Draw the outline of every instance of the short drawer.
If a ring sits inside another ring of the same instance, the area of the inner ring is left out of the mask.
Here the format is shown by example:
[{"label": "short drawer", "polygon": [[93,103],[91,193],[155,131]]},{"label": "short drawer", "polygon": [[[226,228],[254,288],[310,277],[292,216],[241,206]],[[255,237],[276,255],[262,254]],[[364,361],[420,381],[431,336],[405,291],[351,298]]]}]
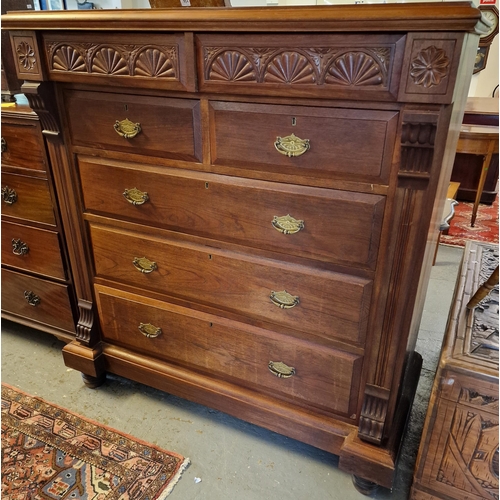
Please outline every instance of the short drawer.
[{"label": "short drawer", "polygon": [[[158,301],[147,300],[142,297],[96,285],[96,295],[102,332],[105,341],[196,370],[254,389],[270,393],[273,397],[290,398],[305,405],[311,405],[347,415],[355,413],[362,357],[343,351],[318,346],[279,334]],[[270,362],[286,364],[284,377],[275,376],[269,369]]]},{"label": "short drawer", "polygon": [[2,183],[1,187],[2,201],[2,214],[31,221],[39,222],[55,226],[56,224],[52,200],[47,180],[21,175],[6,173],[2,173]]},{"label": "short drawer", "polygon": [[215,249],[203,246],[156,238],[137,233],[91,224],[91,237],[97,276],[140,287],[146,291],[153,291],[215,307],[247,317],[320,336],[352,343],[361,344],[365,337],[372,286],[371,281],[344,274],[330,272],[268,259],[254,258],[245,254]]},{"label": "short drawer", "polygon": [[387,183],[395,140],[398,112],[391,111],[339,109],[218,102],[212,100],[210,104],[212,162],[216,165],[222,165],[282,174],[285,181],[300,176],[319,178],[329,178],[376,183]]},{"label": "short drawer", "polygon": [[[188,233],[278,252],[286,258],[291,255],[352,266],[373,269],[376,265],[385,201],[383,196],[363,194],[258,181],[169,169],[156,170],[135,164],[126,164],[84,157],[79,159],[80,174],[83,190],[85,209],[90,212]],[[137,193],[124,196],[125,191],[135,188],[142,193],[143,198]]]},{"label": "short drawer", "polygon": [[101,92],[67,91],[65,95],[66,109],[71,137],[73,145],[145,155],[150,155],[186,161],[201,161],[200,105],[197,100],[152,97]]},{"label": "short drawer", "polygon": [[2,289],[1,293],[2,301],[2,310],[34,321],[70,332],[75,333],[75,324],[71,308],[68,286],[51,282],[43,279],[27,276],[10,270],[2,269]]},{"label": "short drawer", "polygon": [[41,131],[36,121],[30,120],[24,120],[17,122],[8,122],[2,120],[1,136],[2,148],[1,158],[2,164],[11,166],[43,171],[46,170],[46,162],[44,152],[44,146]]},{"label": "short drawer", "polygon": [[28,226],[11,223],[3,221],[1,225],[2,233],[1,239],[2,243],[2,264],[62,280],[67,278],[61,255],[61,250],[59,242],[59,237],[57,232],[35,228]]}]

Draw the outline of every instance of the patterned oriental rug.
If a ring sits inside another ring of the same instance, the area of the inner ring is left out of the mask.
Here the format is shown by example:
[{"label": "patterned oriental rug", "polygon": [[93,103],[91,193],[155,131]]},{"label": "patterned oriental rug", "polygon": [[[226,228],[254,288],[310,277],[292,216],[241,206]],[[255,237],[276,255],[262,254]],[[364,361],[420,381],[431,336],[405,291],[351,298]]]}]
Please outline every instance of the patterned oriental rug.
[{"label": "patterned oriental rug", "polygon": [[2,383],[1,446],[1,493],[2,499],[17,500],[162,500],[170,493],[189,463],[189,459],[126,435],[48,403],[40,398],[33,397],[13,387]]},{"label": "patterned oriental rug", "polygon": [[455,207],[455,215],[451,221],[448,235],[443,234],[439,243],[455,246],[465,247],[466,241],[470,240],[499,245],[499,208],[498,197],[492,205],[480,204],[477,215],[475,226],[471,227],[470,225],[473,203],[461,202]]}]

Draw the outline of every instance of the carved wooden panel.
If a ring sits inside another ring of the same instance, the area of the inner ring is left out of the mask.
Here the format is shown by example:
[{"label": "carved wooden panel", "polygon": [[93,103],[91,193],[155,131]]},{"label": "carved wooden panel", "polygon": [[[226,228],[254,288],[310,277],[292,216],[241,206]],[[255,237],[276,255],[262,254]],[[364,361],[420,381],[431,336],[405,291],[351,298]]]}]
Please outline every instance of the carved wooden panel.
[{"label": "carved wooden panel", "polygon": [[44,35],[44,45],[49,75],[52,80],[65,81],[71,80],[86,81],[90,78],[95,82],[99,79],[111,80],[114,84],[121,85],[122,78],[128,85],[133,77],[135,85],[168,88],[178,90],[194,90],[194,69],[188,70],[186,64],[184,35],[174,34],[144,36],[124,35],[101,35],[89,37],[83,34],[62,37],[54,34]]},{"label": "carved wooden panel", "polygon": [[[499,318],[498,314],[499,302],[499,285],[497,284],[472,312],[472,325],[468,349],[471,357],[483,359],[498,364],[499,360]],[[479,283],[484,283],[491,275],[499,262],[499,255],[498,246],[494,245],[484,245],[481,255],[481,264],[479,272]]]},{"label": "carved wooden panel", "polygon": [[28,80],[43,81],[44,77],[43,66],[38,49],[37,38],[35,32],[27,31],[17,31],[10,34],[13,54],[17,75],[20,80]]},{"label": "carved wooden panel", "polygon": [[434,383],[419,453],[411,498],[415,500],[424,499],[427,492],[434,498],[452,498],[458,500],[498,500],[499,476],[499,408],[498,377],[498,286],[472,311],[465,308],[469,298],[489,276],[498,263],[498,246],[469,242],[465,249],[464,258],[458,278],[438,370]]},{"label": "carved wooden panel", "polygon": [[[435,416],[433,435],[423,469],[422,479],[415,483],[415,491],[421,491],[428,487],[437,497],[445,496],[459,500],[483,499],[498,500],[499,476],[499,440],[498,395],[488,387],[484,387],[476,381],[464,380],[470,387],[461,385],[457,401],[440,400]],[[414,494],[412,498],[420,498]]]},{"label": "carved wooden panel", "polygon": [[225,37],[213,35],[201,35],[197,37],[199,65],[202,70],[200,77],[200,87],[210,89],[215,87],[227,90],[229,85],[234,90],[251,87],[252,91],[263,92],[285,88],[299,95],[311,90],[320,88],[322,92],[332,95],[346,94],[355,92],[358,97],[366,92],[367,97],[375,92],[379,98],[382,94],[391,95],[396,84],[395,75],[400,64],[400,47],[404,38],[397,36],[374,37],[368,35],[362,38],[355,36],[331,36],[310,35],[299,44],[286,35],[270,38],[263,36],[249,36]]},{"label": "carved wooden panel", "polygon": [[452,99],[452,92],[454,88],[463,39],[463,35],[448,34],[434,35],[431,39],[425,34],[409,34],[407,40],[407,52],[409,56],[403,65],[399,99],[405,101],[414,101],[444,103],[449,103]]},{"label": "carved wooden panel", "polygon": [[401,158],[399,174],[402,177],[412,177],[418,179],[429,179],[434,159],[434,148],[437,129],[438,114],[428,113],[406,112],[403,116],[401,139]]},{"label": "carved wooden panel", "polygon": [[390,394],[389,390],[379,387],[367,384],[365,390],[365,394],[360,417],[358,433],[359,437],[365,441],[371,442],[377,444],[381,444],[384,434],[384,429],[387,413],[388,401]]}]

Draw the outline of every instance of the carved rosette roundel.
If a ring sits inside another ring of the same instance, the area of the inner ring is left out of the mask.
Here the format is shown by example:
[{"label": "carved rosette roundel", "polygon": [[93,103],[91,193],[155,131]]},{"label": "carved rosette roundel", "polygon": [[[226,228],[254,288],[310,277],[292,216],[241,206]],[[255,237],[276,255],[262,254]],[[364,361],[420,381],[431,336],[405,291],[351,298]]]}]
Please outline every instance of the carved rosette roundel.
[{"label": "carved rosette roundel", "polygon": [[429,88],[440,84],[443,78],[447,77],[450,60],[446,55],[445,51],[434,46],[431,46],[418,53],[417,57],[412,61],[411,66],[410,74],[415,84],[421,85],[425,88]]},{"label": "carved rosette roundel", "polygon": [[18,55],[18,60],[22,67],[26,70],[32,70],[36,63],[36,58],[35,53],[33,47],[26,42],[22,40],[17,47],[16,51]]},{"label": "carved rosette roundel", "polygon": [[371,56],[363,52],[348,52],[336,58],[328,68],[325,83],[330,83],[341,85],[347,85],[366,86],[379,85],[383,83],[383,74],[380,64]]}]

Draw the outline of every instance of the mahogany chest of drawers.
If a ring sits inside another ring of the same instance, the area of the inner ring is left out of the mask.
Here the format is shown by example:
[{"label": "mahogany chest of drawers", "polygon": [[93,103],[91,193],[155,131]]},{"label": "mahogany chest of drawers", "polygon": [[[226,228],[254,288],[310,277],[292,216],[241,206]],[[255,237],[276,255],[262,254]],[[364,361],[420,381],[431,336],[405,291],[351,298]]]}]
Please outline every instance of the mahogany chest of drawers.
[{"label": "mahogany chest of drawers", "polygon": [[81,371],[88,385],[101,384],[107,370],[221,410],[340,455],[340,468],[355,475],[357,487],[367,492],[375,483],[391,487],[402,432],[421,365],[414,344],[473,63],[478,34],[484,27],[479,12],[466,3],[261,9],[199,9],[12,14],[3,17],[3,25],[10,33],[26,95],[40,114],[52,159],[65,182],[62,197],[68,223],[80,315],[76,339],[63,350],[66,364]]},{"label": "mahogany chest of drawers", "polygon": [[2,317],[44,330],[68,342],[74,340],[76,329],[76,306],[55,191],[38,116],[26,105],[10,103],[2,105],[2,192]]}]

